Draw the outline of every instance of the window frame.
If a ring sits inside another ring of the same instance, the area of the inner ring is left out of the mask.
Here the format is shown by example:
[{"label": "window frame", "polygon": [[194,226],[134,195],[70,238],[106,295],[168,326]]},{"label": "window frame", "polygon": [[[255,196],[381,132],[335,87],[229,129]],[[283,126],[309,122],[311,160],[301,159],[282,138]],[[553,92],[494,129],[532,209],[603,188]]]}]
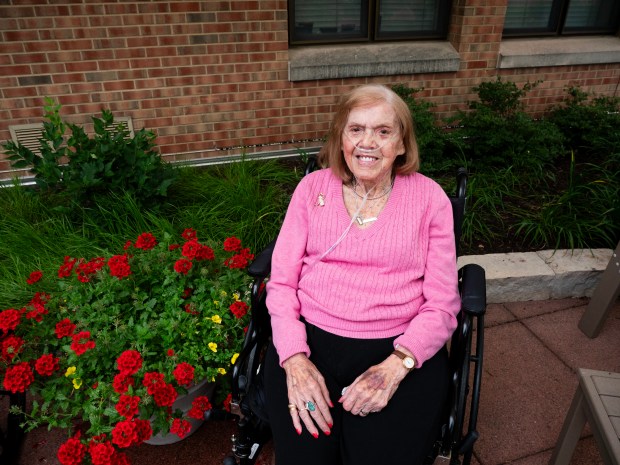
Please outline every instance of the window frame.
[{"label": "window frame", "polygon": [[[549,26],[544,28],[513,28],[507,31],[504,27],[502,34],[502,38],[516,38],[565,36],[602,35],[616,35],[620,26],[620,1],[616,0],[615,9],[616,17],[615,24],[607,28],[597,28],[585,27],[576,29],[572,28],[568,31],[565,30],[569,6],[571,0],[553,0],[551,11],[549,14]],[[507,8],[506,14],[509,12]]]},{"label": "window frame", "polygon": [[431,31],[411,32],[398,32],[392,33],[379,31],[380,5],[381,0],[362,0],[361,7],[366,6],[366,15],[362,11],[361,22],[366,21],[366,35],[362,37],[348,36],[340,34],[325,34],[325,38],[306,39],[297,37],[295,15],[295,6],[296,0],[288,0],[288,33],[289,45],[295,46],[300,45],[318,45],[339,44],[372,43],[399,41],[424,40],[445,40],[448,32],[453,0],[436,0],[437,16],[437,28]]}]

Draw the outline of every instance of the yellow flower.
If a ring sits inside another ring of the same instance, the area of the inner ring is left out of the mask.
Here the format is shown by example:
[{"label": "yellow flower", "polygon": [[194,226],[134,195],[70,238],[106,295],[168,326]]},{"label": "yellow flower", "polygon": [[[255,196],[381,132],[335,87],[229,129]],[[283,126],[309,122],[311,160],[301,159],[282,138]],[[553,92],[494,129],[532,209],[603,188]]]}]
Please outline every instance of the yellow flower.
[{"label": "yellow flower", "polygon": [[234,292],[232,296],[235,301],[239,301],[240,299],[240,294],[238,292]]},{"label": "yellow flower", "polygon": [[74,366],[70,366],[72,367],[68,367],[65,374],[65,377],[68,377],[72,375],[76,372],[76,367]]},{"label": "yellow flower", "polygon": [[219,301],[214,300],[213,302],[216,307],[219,307],[220,303]]},{"label": "yellow flower", "polygon": [[223,368],[218,368],[217,370],[221,375],[225,375],[226,374],[226,370]]},{"label": "yellow flower", "polygon": [[225,297],[227,296],[227,292],[223,290],[220,291],[220,295],[221,297]]},{"label": "yellow flower", "polygon": [[79,378],[77,378],[72,380],[74,388],[79,390],[82,384],[82,380]]},{"label": "yellow flower", "polygon": [[239,355],[239,353],[235,353],[232,357],[231,360],[231,364],[234,365]]},{"label": "yellow flower", "polygon": [[218,315],[214,315],[211,319],[214,323],[219,324],[223,323],[222,322],[222,320],[220,316]]},{"label": "yellow flower", "polygon": [[217,345],[218,344],[212,342],[208,343],[208,347],[211,351],[216,352],[217,352]]}]

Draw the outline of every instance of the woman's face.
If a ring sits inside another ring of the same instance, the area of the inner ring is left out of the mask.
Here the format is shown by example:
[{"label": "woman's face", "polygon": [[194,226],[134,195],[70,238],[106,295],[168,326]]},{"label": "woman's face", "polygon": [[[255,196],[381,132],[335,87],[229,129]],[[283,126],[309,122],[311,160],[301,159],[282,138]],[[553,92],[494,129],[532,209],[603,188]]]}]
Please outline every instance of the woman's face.
[{"label": "woman's face", "polygon": [[402,137],[394,110],[388,103],[380,103],[375,105],[352,108],[342,134],[342,149],[346,164],[359,183],[363,183],[368,189],[390,176],[394,162],[397,156],[404,153],[404,146]]}]

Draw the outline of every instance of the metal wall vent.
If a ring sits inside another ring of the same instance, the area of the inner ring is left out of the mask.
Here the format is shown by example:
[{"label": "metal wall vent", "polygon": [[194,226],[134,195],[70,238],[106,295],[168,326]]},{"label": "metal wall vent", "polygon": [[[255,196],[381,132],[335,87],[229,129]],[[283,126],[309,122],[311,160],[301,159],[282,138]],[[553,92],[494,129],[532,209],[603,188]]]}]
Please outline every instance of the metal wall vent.
[{"label": "metal wall vent", "polygon": [[106,126],[106,130],[114,131],[118,126],[122,126],[128,133],[127,139],[132,139],[134,136],[134,132],[133,125],[131,117],[128,116],[124,117],[114,117],[114,124]]},{"label": "metal wall vent", "polygon": [[[40,148],[41,144],[40,140],[42,136],[44,129],[43,123],[31,123],[33,124],[13,125],[9,126],[9,130],[13,141],[28,148],[35,154],[40,156],[41,154]],[[107,130],[114,131],[118,126],[122,126],[128,133],[126,138],[130,139],[134,137],[134,131],[131,117],[125,116],[127,117],[116,117],[114,120],[114,124],[106,127]]]},{"label": "metal wall vent", "polygon": [[43,123],[31,123],[33,124],[13,125],[8,127],[13,141],[28,148],[35,154],[40,156],[41,154],[40,148],[41,144],[40,140],[42,136],[44,128]]}]

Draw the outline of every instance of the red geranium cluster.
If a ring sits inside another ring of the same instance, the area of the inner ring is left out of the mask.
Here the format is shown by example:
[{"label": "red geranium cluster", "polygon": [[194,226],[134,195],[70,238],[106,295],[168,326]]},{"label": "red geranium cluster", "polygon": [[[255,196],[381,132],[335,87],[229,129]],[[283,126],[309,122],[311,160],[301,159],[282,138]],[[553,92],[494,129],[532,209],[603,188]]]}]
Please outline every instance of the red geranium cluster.
[{"label": "red geranium cluster", "polygon": [[177,434],[180,438],[184,438],[191,430],[191,423],[188,421],[183,419],[175,418],[172,423],[170,430],[171,433]]},{"label": "red geranium cluster", "polygon": [[110,270],[111,275],[120,279],[127,277],[131,274],[131,269],[129,263],[129,258],[126,253],[122,255],[115,255],[111,257],[108,261],[108,266]]},{"label": "red geranium cluster", "polygon": [[6,361],[10,361],[18,354],[19,354],[24,344],[24,341],[20,336],[10,335],[4,339],[0,345],[0,351],[2,359]]},{"label": "red geranium cluster", "polygon": [[183,362],[176,366],[173,372],[173,375],[175,379],[180,386],[184,386],[188,385],[193,381],[194,377],[194,369],[189,363]]},{"label": "red geranium cluster", "polygon": [[133,419],[127,419],[117,423],[111,432],[112,436],[112,442],[121,448],[126,448],[131,446],[140,444],[151,437],[152,433],[152,429],[149,420]]},{"label": "red geranium cluster", "polygon": [[21,318],[21,312],[15,309],[8,309],[0,312],[0,329],[5,333],[14,330],[19,325]]},{"label": "red geranium cluster", "polygon": [[37,372],[42,376],[50,376],[59,369],[59,359],[51,354],[43,354],[35,363],[35,368]]},{"label": "red geranium cluster", "polygon": [[89,331],[82,331],[78,333],[71,336],[72,340],[70,347],[78,356],[83,354],[89,350],[94,349],[96,345],[95,342],[90,339],[91,335]]},{"label": "red geranium cluster", "polygon": [[138,351],[134,350],[125,350],[117,359],[117,367],[121,374],[126,376],[135,374],[142,366],[143,361],[141,355]]},{"label": "red geranium cluster", "polygon": [[55,329],[55,333],[58,339],[65,337],[69,337],[73,335],[76,328],[76,325],[71,322],[69,318],[65,318],[56,324]]},{"label": "red geranium cluster", "polygon": [[229,258],[225,260],[224,265],[232,269],[241,269],[247,267],[250,261],[254,259],[254,255],[251,253],[249,248],[243,248],[238,251],[238,253]]},{"label": "red geranium cluster", "polygon": [[21,362],[10,366],[6,369],[5,378],[3,384],[5,389],[14,393],[20,392],[24,392],[34,380],[34,376],[31,368],[28,362]]},{"label": "red geranium cluster", "polygon": [[40,271],[34,271],[32,272],[31,272],[27,280],[26,279],[27,284],[32,285],[41,280],[44,274]]},{"label": "red geranium cluster", "polygon": [[239,319],[246,315],[249,307],[248,306],[245,302],[241,301],[236,301],[232,304],[231,304],[229,308],[235,317]]},{"label": "red geranium cluster", "polygon": [[78,260],[78,264],[76,268],[76,273],[79,281],[84,283],[89,282],[91,278],[94,274],[105,266],[105,258],[101,257],[96,257],[88,261],[82,259]]},{"label": "red geranium cluster", "polygon": [[212,406],[207,396],[198,396],[193,402],[191,408],[188,413],[188,416],[195,419],[199,419],[199,420],[204,418],[204,413],[212,409]]},{"label": "red geranium cluster", "polygon": [[154,248],[157,244],[156,239],[153,234],[149,232],[150,233],[143,233],[138,237],[134,246],[139,249],[146,250],[150,250]]}]

